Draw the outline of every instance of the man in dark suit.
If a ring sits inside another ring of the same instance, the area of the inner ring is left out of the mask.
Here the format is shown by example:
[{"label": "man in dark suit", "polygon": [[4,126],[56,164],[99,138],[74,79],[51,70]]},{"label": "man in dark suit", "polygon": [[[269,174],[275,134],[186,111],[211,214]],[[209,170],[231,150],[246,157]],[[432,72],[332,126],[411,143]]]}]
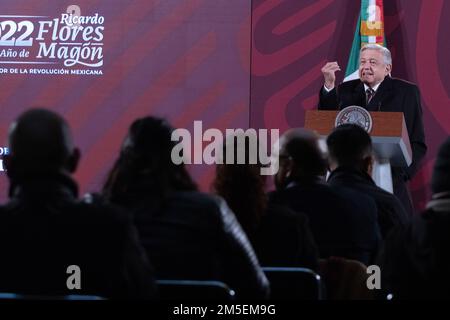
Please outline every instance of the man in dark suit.
[{"label": "man in dark suit", "polygon": [[90,204],[77,200],[77,185],[70,177],[77,167],[80,152],[73,146],[68,126],[64,120],[56,114],[46,110],[34,109],[23,113],[11,127],[9,138],[10,154],[4,159],[10,181],[10,202],[0,207],[0,292],[8,292],[31,295],[50,296],[74,294],[82,294],[97,295],[109,298],[152,298],[155,291],[154,274],[138,241],[137,233],[129,216],[125,213],[111,206]]},{"label": "man in dark suit", "polygon": [[331,173],[328,179],[328,184],[337,188],[346,187],[361,192],[374,199],[376,203],[378,211],[378,221],[382,237],[385,238],[394,227],[406,225],[409,219],[408,215],[399,200],[396,196],[378,187],[369,174],[371,173],[373,164],[372,149],[371,139],[368,133],[362,128],[354,124],[345,124],[338,127],[328,136],[327,141]]},{"label": "man in dark suit", "polygon": [[310,228],[319,250],[320,258],[328,258],[332,256],[337,256],[357,260],[365,264],[372,264],[377,253],[380,234],[377,219],[376,204],[372,198],[348,188],[333,188],[327,185],[324,178],[327,166],[325,158],[318,144],[318,137],[312,132],[299,129],[292,129],[283,135],[280,140],[279,169],[275,177],[276,191],[269,194],[269,203],[287,206],[293,210],[304,214],[308,217]]},{"label": "man in dark suit", "polygon": [[362,106],[369,111],[398,112],[403,112],[412,148],[413,158],[412,164],[408,167],[392,167],[394,193],[401,201],[408,213],[412,214],[414,211],[407,183],[416,173],[427,149],[425,142],[419,87],[411,83],[390,77],[392,66],[392,58],[388,49],[379,45],[371,44],[363,47],[360,54],[359,79],[345,82],[335,87],[335,72],[340,71],[339,65],[335,62],[329,62],[322,69],[325,81],[320,93],[319,110],[339,110],[352,105]]}]

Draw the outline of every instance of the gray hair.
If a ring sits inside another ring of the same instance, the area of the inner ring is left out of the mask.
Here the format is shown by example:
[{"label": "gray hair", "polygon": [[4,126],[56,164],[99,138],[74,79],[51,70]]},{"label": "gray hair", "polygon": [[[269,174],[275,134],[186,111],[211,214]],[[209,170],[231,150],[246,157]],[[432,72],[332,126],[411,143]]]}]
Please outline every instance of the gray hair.
[{"label": "gray hair", "polygon": [[384,63],[387,65],[392,65],[392,59],[391,52],[385,47],[378,44],[367,44],[361,48],[360,53],[360,54],[366,50],[376,50],[382,53],[384,58]]}]

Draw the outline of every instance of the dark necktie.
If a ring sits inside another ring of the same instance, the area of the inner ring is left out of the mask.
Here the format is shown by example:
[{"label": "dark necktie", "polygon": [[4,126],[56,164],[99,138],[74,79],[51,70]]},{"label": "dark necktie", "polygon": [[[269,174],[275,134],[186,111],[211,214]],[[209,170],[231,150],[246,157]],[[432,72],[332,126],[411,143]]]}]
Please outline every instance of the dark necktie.
[{"label": "dark necktie", "polygon": [[374,96],[376,92],[371,88],[368,88],[366,91],[366,106],[369,105],[370,102]]}]

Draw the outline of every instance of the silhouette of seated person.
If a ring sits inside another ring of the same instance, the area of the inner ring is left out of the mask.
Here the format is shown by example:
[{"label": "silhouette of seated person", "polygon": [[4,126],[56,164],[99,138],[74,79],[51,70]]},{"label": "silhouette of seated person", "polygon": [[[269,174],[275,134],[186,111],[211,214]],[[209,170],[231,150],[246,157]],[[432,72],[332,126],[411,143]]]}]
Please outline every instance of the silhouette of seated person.
[{"label": "silhouette of seated person", "polygon": [[394,229],[386,239],[378,262],[381,272],[381,291],[386,299],[387,294],[392,294],[394,299],[450,299],[450,293],[448,289],[450,285],[450,279],[447,275],[450,265],[450,137],[440,147],[434,166],[431,181],[432,198],[428,203],[424,212],[414,217],[412,221],[405,227],[401,226]]},{"label": "silhouette of seated person", "polygon": [[173,130],[165,120],[151,117],[146,117],[135,121],[131,126],[123,144],[120,155],[109,175],[103,190],[103,199],[132,210],[142,243],[155,267],[157,279],[220,280],[236,291],[236,297],[266,298],[269,292],[268,281],[261,269],[253,249],[235,216],[223,199],[198,192],[196,187],[183,164],[175,164],[171,157],[172,150],[178,143],[170,139]]},{"label": "silhouette of seated person", "polygon": [[[260,162],[258,140],[243,134],[234,134],[226,137],[224,145],[221,163],[217,165],[214,186],[215,192],[225,199],[235,214],[250,240],[256,252],[261,265],[265,266],[290,267],[305,267],[316,271],[318,267],[318,251],[311,233],[306,215],[292,211],[287,207],[268,203],[268,199],[265,188],[266,176],[261,173],[261,169],[265,166]],[[231,163],[225,160],[233,159]]]},{"label": "silhouette of seated person", "polygon": [[[0,292],[9,292],[22,294],[52,296],[73,294],[96,295],[108,298],[152,298],[156,292],[153,273],[143,249],[139,244],[136,230],[129,215],[111,206],[87,204],[77,199],[78,191],[77,184],[70,176],[75,172],[81,154],[73,144],[69,127],[65,120],[53,112],[41,109],[32,109],[22,114],[10,127],[9,136],[10,154],[4,158],[10,183],[9,202],[0,207],[0,255],[2,259],[0,266]],[[71,265],[80,269],[70,269]]]},{"label": "silhouette of seated person", "polygon": [[291,129],[281,136],[279,143],[279,170],[275,177],[276,191],[269,194],[271,203],[285,205],[296,211],[307,215],[312,233],[319,249],[320,258],[326,258],[334,256],[357,260],[365,264],[372,262],[375,258],[380,237],[377,221],[376,203],[369,197],[345,188],[335,189],[326,184],[325,179],[327,165],[325,156],[319,146],[318,135],[303,129]]},{"label": "silhouette of seated person", "polygon": [[408,222],[408,215],[399,199],[391,193],[387,192],[376,185],[371,176],[374,160],[373,158],[372,141],[369,135],[364,129],[357,125],[353,124],[345,124],[336,128],[327,138],[328,153],[330,165],[331,173],[328,179],[328,184],[334,187],[339,188],[345,187],[364,194],[371,197],[377,205],[378,213],[378,223],[383,239],[395,226],[404,225]]}]

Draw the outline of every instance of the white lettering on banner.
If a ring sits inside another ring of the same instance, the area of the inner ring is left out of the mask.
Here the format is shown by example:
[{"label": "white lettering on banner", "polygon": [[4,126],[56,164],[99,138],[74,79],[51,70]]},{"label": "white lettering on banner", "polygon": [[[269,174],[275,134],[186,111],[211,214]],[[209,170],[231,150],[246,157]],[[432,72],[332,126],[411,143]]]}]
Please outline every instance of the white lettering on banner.
[{"label": "white lettering on banner", "polygon": [[61,23],[63,23],[67,25],[68,26],[78,25],[89,24],[103,24],[104,22],[104,17],[100,16],[100,18],[98,13],[93,16],[82,16],[71,14],[62,14],[61,19]]},{"label": "white lettering on banner", "polygon": [[[101,68],[104,64],[103,46],[105,27],[105,18],[99,12],[87,15],[81,13],[81,8],[77,5],[70,5],[65,12],[58,17],[12,15],[4,16],[0,15],[0,69],[1,73],[12,74],[71,74],[72,68],[77,66],[81,69],[74,74],[83,75],[103,75]],[[39,72],[33,65],[39,65],[48,66],[53,70],[61,68],[68,72]],[[8,65],[17,65],[22,68],[1,68]],[[85,72],[81,72],[83,68],[92,69]],[[98,72],[93,71],[98,68]]]},{"label": "white lettering on banner", "polygon": [[[99,67],[103,65],[103,53],[102,48],[93,48],[89,47],[89,42],[88,44],[84,43],[82,47],[78,46],[73,47],[65,46],[59,46],[57,50],[56,43],[52,43],[48,48],[45,43],[40,43],[39,53],[37,58],[41,58],[46,57],[53,59],[57,58],[60,59],[64,59],[64,65],[68,67],[74,66],[75,64],[79,64],[91,67]],[[98,61],[94,63],[89,63],[85,61]]]}]

